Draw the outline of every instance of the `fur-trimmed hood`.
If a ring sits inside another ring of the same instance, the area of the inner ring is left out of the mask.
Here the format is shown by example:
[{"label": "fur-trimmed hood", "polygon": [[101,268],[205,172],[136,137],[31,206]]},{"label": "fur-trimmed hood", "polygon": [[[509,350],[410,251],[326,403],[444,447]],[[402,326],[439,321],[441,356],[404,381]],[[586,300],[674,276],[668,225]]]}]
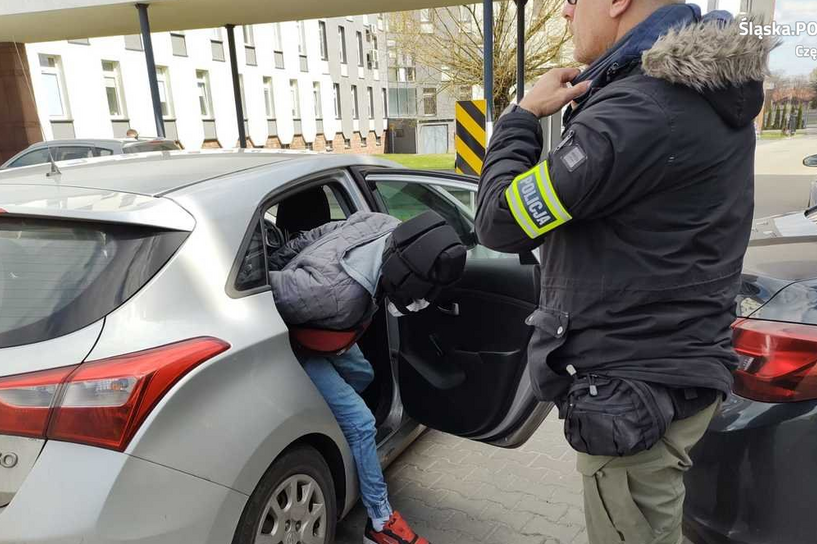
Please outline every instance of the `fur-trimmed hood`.
[{"label": "fur-trimmed hood", "polygon": [[[759,114],[763,101],[762,82],[767,75],[769,54],[779,43],[778,39],[764,36],[760,39],[752,34],[742,35],[739,21],[716,20],[699,22],[671,30],[659,38],[652,47],[642,53],[642,69],[645,75],[692,88],[704,96],[718,113],[731,125],[737,127],[745,126]],[[749,19],[755,24],[761,23],[760,19]]]},{"label": "fur-trimmed hood", "polygon": [[[741,36],[740,24],[726,11],[714,11],[702,16],[699,7],[694,4],[672,4],[657,10],[620,40],[604,55],[573,80],[574,85],[590,79],[594,90],[611,83],[623,69],[639,64],[645,75],[688,87],[703,95],[723,119],[732,126],[741,127],[749,123],[760,111],[763,101],[762,82],[768,72],[768,59],[770,51],[777,45],[777,39],[766,37],[760,39],[752,35]],[[576,101],[580,104],[591,92]],[[569,109],[565,120],[572,114]],[[759,19],[749,19],[758,24]]]}]

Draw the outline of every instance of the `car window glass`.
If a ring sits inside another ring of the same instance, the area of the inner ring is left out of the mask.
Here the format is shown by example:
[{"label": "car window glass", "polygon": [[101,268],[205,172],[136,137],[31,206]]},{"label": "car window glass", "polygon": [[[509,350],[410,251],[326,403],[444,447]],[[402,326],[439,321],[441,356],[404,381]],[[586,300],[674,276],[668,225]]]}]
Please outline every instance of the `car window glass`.
[{"label": "car window glass", "polygon": [[22,156],[10,164],[9,167],[20,167],[45,163],[49,161],[48,155],[48,151],[45,147],[28,153]]},{"label": "car window glass", "polygon": [[388,213],[403,221],[410,219],[430,209],[440,214],[455,230],[465,244],[469,246],[469,258],[516,258],[515,254],[505,254],[493,251],[475,242],[473,214],[474,200],[473,191],[456,187],[398,181],[379,181],[377,186],[386,206]]},{"label": "car window glass", "polygon": [[92,157],[94,156],[94,148],[83,146],[62,146],[54,149],[54,157],[56,161],[62,161],[80,159]]},{"label": "car window glass", "polygon": [[109,156],[113,154],[113,152],[111,149],[101,148],[95,148],[94,152],[94,156]]}]

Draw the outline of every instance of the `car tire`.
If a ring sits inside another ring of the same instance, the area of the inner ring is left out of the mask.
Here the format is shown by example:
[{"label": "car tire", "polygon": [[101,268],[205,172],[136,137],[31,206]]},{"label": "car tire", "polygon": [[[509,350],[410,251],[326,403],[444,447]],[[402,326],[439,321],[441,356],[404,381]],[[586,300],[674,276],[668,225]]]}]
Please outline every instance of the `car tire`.
[{"label": "car tire", "polygon": [[331,544],[334,540],[337,518],[337,502],[332,474],[323,456],[313,447],[306,445],[298,445],[287,450],[274,462],[264,475],[247,502],[233,540],[233,544],[256,544],[261,541],[276,544]]}]

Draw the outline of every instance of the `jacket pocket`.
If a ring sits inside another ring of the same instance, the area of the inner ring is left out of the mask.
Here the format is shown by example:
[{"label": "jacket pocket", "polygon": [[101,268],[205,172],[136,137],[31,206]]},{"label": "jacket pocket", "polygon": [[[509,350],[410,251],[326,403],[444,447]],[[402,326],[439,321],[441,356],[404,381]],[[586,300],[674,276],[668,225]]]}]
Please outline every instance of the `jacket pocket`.
[{"label": "jacket pocket", "polygon": [[544,401],[553,401],[563,394],[569,387],[571,381],[569,377],[558,373],[548,363],[549,356],[566,342],[568,334],[569,322],[569,314],[552,308],[540,307],[527,317],[525,323],[534,328],[528,347],[528,364],[531,371],[532,383],[535,392],[538,399]]}]

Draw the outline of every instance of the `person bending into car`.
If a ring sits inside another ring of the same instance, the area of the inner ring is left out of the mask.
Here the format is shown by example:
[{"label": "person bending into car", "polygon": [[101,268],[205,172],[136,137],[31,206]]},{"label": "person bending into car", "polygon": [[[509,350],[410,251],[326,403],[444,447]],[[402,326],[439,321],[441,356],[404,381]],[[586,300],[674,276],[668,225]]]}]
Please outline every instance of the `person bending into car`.
[{"label": "person bending into car", "polygon": [[[270,278],[277,309],[293,332],[296,355],[331,409],[352,451],[357,468],[362,500],[369,517],[364,535],[364,544],[428,544],[427,540],[419,537],[390,505],[385,480],[376,450],[375,418],[360,395],[373,380],[373,369],[354,340],[360,336],[386,297],[389,301],[388,310],[392,315],[399,316],[425,308],[442,289],[461,278],[464,267],[466,250],[454,230],[435,212],[430,211],[403,223],[385,214],[358,212],[342,222],[332,222],[301,234],[270,255]],[[312,336],[325,338],[324,331],[349,331],[353,340],[339,350],[335,347],[328,353],[305,348]]]},{"label": "person bending into car", "polygon": [[[539,309],[527,319],[534,331],[527,351],[533,386],[540,400],[557,402],[569,444],[578,452],[578,470],[582,475],[589,544],[678,544],[681,540],[685,472],[691,468],[690,449],[701,439],[721,400],[730,391],[737,360],[731,341],[740,276],[752,225],[755,139],[753,121],[763,106],[763,81],[774,40],[744,35],[729,13],[716,11],[703,17],[698,7],[679,0],[566,0],[563,11],[573,33],[576,59],[588,69],[551,69],[521,101],[498,119],[479,181],[476,233],[483,245],[504,252],[541,251],[541,295]],[[543,136],[539,118],[559,113],[566,105],[564,139],[542,160]]]}]

